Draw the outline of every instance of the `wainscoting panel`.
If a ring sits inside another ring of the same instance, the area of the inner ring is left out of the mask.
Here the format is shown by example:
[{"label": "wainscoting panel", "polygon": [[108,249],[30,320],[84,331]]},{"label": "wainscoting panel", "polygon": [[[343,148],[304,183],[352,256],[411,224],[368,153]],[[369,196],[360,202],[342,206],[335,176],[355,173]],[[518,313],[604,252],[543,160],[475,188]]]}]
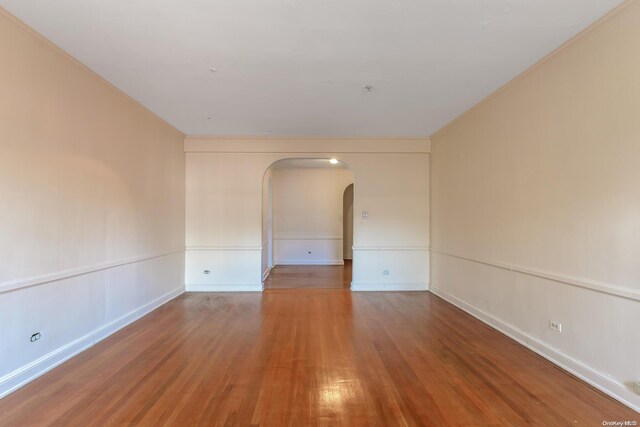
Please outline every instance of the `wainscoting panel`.
[{"label": "wainscoting panel", "polygon": [[186,252],[185,267],[186,290],[190,292],[223,291],[262,291],[262,275],[260,271],[262,252],[261,246],[239,246],[237,247],[188,247]]},{"label": "wainscoting panel", "polygon": [[401,246],[390,247],[386,246],[353,246],[353,272],[352,291],[404,291],[429,290],[429,256],[427,247]]},{"label": "wainscoting panel", "polygon": [[275,263],[278,265],[340,265],[344,264],[343,257],[343,239],[336,237],[327,237],[325,238],[279,238],[274,240],[274,247]]},{"label": "wainscoting panel", "polygon": [[[0,398],[39,376],[184,292],[184,251],[175,251],[170,253],[108,266],[92,266],[68,272],[67,277],[61,273],[52,274],[46,279],[28,279],[22,282],[23,286],[0,293],[0,334],[2,338],[0,349]],[[41,334],[40,340],[31,343],[30,336],[37,332]]]},{"label": "wainscoting panel", "polygon": [[[544,274],[533,269],[513,268],[505,264],[471,259],[438,251],[431,251],[432,278],[430,290],[434,293],[509,336],[563,368],[636,410],[640,410],[640,397],[632,391],[632,383],[640,378],[640,303],[629,293],[617,294],[618,286],[612,285],[605,289],[594,289],[557,274]],[[551,320],[562,324],[562,333],[557,332],[548,327]]]}]

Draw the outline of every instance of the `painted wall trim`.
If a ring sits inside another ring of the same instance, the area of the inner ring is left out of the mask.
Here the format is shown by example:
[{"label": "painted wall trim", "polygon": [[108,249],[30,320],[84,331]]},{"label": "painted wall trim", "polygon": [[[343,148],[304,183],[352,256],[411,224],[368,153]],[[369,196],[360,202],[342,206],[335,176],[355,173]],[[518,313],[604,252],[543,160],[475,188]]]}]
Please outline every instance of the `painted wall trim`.
[{"label": "painted wall trim", "polygon": [[372,282],[351,282],[351,291],[429,291],[429,283],[425,282],[392,282],[388,283]]},{"label": "painted wall trim", "polygon": [[186,292],[263,292],[263,283],[218,283],[216,284],[186,284]]},{"label": "painted wall trim", "polygon": [[432,248],[431,252],[443,255],[457,258],[472,262],[486,265],[515,272],[574,286],[633,300],[640,301],[640,290],[615,285],[606,283],[577,278],[514,265],[499,262],[480,259],[447,251]]},{"label": "painted wall trim", "polygon": [[544,342],[476,307],[441,289],[436,286],[431,286],[431,292],[514,340],[555,364],[636,411],[640,412],[640,396],[636,395],[622,383],[588,366],[568,355],[550,346]]},{"label": "painted wall trim", "polygon": [[186,249],[182,248],[176,250],[125,259],[65,270],[53,273],[36,276],[24,279],[19,279],[0,283],[0,294],[24,288],[45,284],[104,270],[153,259],[169,256],[178,253],[182,253]]},{"label": "painted wall trim", "polygon": [[180,287],[173,290],[89,333],[7,374],[0,378],[0,399],[40,376],[78,354],[139,319],[185,292],[184,288]]},{"label": "painted wall trim", "polygon": [[[278,153],[320,155],[344,153],[373,153],[390,154],[394,153],[413,154],[428,154],[431,150],[431,141],[429,137],[415,138],[336,138],[290,137],[277,138],[261,137],[225,137],[203,136],[186,136],[184,144],[185,152],[198,153]],[[322,151],[318,151],[319,146],[323,147]]]},{"label": "painted wall trim", "polygon": [[309,260],[290,260],[284,259],[286,260],[275,260],[275,266],[282,265],[344,265],[344,260],[340,259],[331,259]]},{"label": "painted wall trim", "polygon": [[261,246],[190,246],[186,248],[186,251],[245,251],[260,251],[264,248]]},{"label": "painted wall trim", "polygon": [[429,251],[429,248],[426,246],[352,246],[352,251]]},{"label": "painted wall trim", "polygon": [[321,240],[343,240],[343,237],[289,237],[283,237],[279,238],[275,238],[272,240],[277,241],[283,241],[296,240],[294,241],[303,240],[314,240],[312,241]]}]

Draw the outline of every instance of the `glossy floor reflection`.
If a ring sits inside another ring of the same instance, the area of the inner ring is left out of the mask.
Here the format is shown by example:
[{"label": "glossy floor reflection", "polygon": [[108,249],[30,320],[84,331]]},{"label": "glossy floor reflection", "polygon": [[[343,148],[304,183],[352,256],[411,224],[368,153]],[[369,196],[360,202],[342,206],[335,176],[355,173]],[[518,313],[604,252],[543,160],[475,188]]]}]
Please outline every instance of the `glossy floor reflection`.
[{"label": "glossy floor reflection", "polygon": [[215,425],[311,426],[480,425],[601,425],[602,420],[634,420],[638,415],[442,300],[426,292],[388,293],[357,293],[329,287],[325,289],[279,289],[257,293],[185,294],[6,398],[0,401],[0,426],[54,425],[67,426],[113,425],[178,426]]}]

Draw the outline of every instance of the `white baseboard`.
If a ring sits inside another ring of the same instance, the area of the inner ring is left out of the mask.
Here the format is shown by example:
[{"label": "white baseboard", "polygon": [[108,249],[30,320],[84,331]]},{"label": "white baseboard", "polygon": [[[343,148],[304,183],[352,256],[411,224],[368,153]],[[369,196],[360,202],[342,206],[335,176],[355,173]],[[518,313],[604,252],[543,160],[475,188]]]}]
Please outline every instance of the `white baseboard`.
[{"label": "white baseboard", "polygon": [[369,282],[352,282],[351,287],[351,291],[425,291],[429,290],[429,284],[426,282],[401,282],[391,283]]},{"label": "white baseboard", "polygon": [[182,287],[169,292],[93,331],[17,369],[0,378],[0,398],[5,396],[40,376],[111,335],[185,292]]},{"label": "white baseboard", "polygon": [[186,284],[186,292],[263,292],[263,284],[261,283],[253,284],[255,283],[248,283],[228,284]]},{"label": "white baseboard", "polygon": [[263,282],[265,281],[271,272],[273,268],[274,267],[268,267],[263,274]]},{"label": "white baseboard", "polygon": [[344,259],[327,259],[325,260],[277,260],[274,265],[344,265]]},{"label": "white baseboard", "polygon": [[622,383],[558,350],[553,348],[546,343],[505,322],[486,312],[435,286],[431,286],[431,292],[509,337],[596,388],[640,413],[640,397],[634,393]]}]

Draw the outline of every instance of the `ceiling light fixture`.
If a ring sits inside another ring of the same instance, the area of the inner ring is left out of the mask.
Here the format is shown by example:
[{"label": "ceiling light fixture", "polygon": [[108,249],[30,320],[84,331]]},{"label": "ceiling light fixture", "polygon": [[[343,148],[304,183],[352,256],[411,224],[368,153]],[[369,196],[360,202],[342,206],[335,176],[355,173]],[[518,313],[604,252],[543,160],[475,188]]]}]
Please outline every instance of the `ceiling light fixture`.
[{"label": "ceiling light fixture", "polygon": [[338,160],[334,158],[333,158],[328,161],[332,164],[337,164],[338,162]]}]

